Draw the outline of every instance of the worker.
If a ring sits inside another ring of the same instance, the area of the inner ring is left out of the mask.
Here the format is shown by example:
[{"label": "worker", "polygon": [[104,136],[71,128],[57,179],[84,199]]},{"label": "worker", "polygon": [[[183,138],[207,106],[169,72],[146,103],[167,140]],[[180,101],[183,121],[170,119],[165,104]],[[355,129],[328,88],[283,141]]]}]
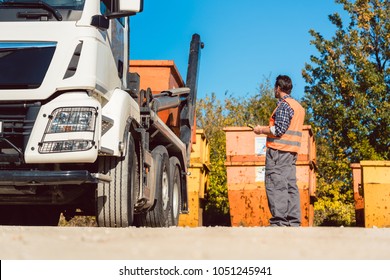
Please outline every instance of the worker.
[{"label": "worker", "polygon": [[291,226],[296,227],[301,225],[301,216],[299,192],[296,181],[296,164],[298,152],[301,145],[302,131],[305,114],[305,110],[296,100],[291,97],[291,93],[293,86],[290,76],[280,75],[276,78],[274,89],[275,96],[278,100],[277,106],[270,117],[269,126],[266,127],[257,125],[254,129],[255,134],[264,134],[267,136],[266,145],[267,148],[266,153],[265,182],[267,198],[270,211],[272,216],[269,221],[271,226]]}]

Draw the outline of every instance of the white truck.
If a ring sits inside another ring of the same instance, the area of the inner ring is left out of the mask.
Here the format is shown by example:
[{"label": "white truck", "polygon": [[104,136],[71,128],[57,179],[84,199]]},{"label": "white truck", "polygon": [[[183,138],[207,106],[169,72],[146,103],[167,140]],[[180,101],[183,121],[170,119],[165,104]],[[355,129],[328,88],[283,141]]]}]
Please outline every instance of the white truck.
[{"label": "white truck", "polygon": [[[61,212],[68,220],[76,215],[95,216],[98,225],[104,227],[123,227],[134,226],[163,227],[177,225],[179,213],[188,211],[187,194],[187,180],[192,134],[194,130],[194,112],[196,97],[198,65],[202,44],[198,34],[194,34],[191,42],[186,87],[167,90],[154,96],[149,89],[139,89],[139,76],[135,73],[129,73],[129,17],[143,10],[143,0],[0,0],[0,225],[57,225]],[[179,134],[159,118],[158,111],[176,107],[180,115]]]}]

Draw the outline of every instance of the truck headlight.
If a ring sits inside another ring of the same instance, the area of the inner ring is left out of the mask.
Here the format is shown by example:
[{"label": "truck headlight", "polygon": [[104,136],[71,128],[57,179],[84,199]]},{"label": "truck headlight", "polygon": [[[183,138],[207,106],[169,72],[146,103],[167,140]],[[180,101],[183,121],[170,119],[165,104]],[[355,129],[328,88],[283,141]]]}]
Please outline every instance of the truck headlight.
[{"label": "truck headlight", "polygon": [[68,108],[59,108],[53,111],[50,117],[51,119],[45,133],[60,133],[65,132],[88,131],[92,131],[94,130],[96,114],[97,113],[95,108],[87,107],[72,107]]},{"label": "truck headlight", "polygon": [[66,107],[55,109],[49,117],[49,121],[47,126],[41,143],[39,143],[39,153],[55,153],[66,152],[85,151],[91,149],[95,144],[94,138],[96,121],[97,119],[97,109],[93,107]]}]

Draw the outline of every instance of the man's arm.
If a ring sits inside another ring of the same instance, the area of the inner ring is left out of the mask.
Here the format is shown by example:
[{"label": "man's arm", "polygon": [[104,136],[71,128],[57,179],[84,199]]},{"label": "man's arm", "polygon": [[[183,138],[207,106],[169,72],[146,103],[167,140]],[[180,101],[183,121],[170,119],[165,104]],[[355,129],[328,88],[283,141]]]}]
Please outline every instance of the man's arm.
[{"label": "man's arm", "polygon": [[270,127],[268,126],[259,126],[259,125],[254,128],[254,132],[257,134],[273,135],[274,136],[281,137],[287,130],[290,125],[291,120],[293,116],[294,112],[287,102],[282,102],[278,107],[276,111],[274,116],[275,120],[275,126]]},{"label": "man's arm", "polygon": [[288,129],[290,125],[292,117],[293,117],[294,113],[293,109],[289,106],[287,102],[282,102],[278,108],[275,112],[275,116],[274,114],[275,120],[274,135],[278,137],[280,137],[285,134],[285,133]]}]

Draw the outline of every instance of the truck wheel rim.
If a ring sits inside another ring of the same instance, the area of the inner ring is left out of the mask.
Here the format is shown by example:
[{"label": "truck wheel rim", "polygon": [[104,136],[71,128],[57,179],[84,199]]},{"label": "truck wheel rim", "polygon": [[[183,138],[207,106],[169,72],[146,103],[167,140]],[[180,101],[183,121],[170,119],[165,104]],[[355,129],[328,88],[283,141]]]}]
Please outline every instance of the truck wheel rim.
[{"label": "truck wheel rim", "polygon": [[163,172],[162,181],[162,193],[163,209],[166,210],[168,205],[169,199],[169,187],[168,176],[166,170]]},{"label": "truck wheel rim", "polygon": [[178,215],[178,197],[179,187],[177,183],[178,182],[175,182],[173,188],[173,202],[172,200],[173,214],[174,218],[176,219]]}]

